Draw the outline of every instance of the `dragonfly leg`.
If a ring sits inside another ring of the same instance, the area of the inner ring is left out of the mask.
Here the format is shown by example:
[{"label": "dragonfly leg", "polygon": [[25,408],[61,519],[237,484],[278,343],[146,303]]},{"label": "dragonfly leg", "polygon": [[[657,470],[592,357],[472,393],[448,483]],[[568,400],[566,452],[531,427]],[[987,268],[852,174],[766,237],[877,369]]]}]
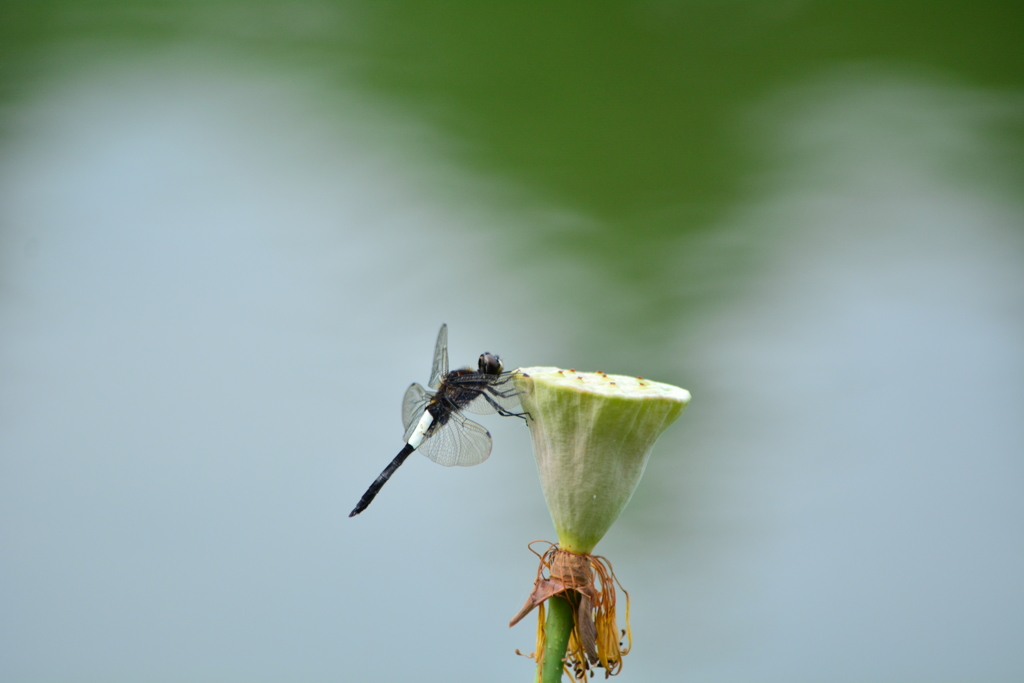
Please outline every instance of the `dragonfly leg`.
[{"label": "dragonfly leg", "polygon": [[503,398],[512,398],[524,392],[519,391],[513,387],[504,390],[500,390],[493,386],[490,386],[486,388],[494,394],[499,396]]},{"label": "dragonfly leg", "polygon": [[[528,417],[531,417],[528,412],[517,413],[508,410],[500,405],[485,391],[481,394],[500,416],[508,416],[519,417],[526,421]],[[503,396],[500,392],[496,392],[499,396]]]}]

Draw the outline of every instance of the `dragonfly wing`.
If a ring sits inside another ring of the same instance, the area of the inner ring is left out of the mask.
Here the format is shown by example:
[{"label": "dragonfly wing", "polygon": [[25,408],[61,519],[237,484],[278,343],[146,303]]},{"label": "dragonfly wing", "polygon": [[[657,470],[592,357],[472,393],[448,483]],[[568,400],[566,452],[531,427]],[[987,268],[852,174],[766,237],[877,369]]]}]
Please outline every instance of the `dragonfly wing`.
[{"label": "dragonfly wing", "polygon": [[488,431],[476,422],[469,420],[457,413],[453,413],[447,422],[431,433],[418,450],[435,463],[445,466],[473,466],[481,463],[489,457],[492,445],[491,437]]},{"label": "dragonfly wing", "polygon": [[428,385],[431,389],[436,389],[444,378],[448,373],[447,338],[447,324],[442,324],[437,337],[433,362],[430,379]]},{"label": "dragonfly wing", "polygon": [[408,441],[427,405],[432,397],[433,393],[426,390],[417,383],[413,383],[407,390],[404,397],[402,407],[402,418],[405,431],[404,439]]}]

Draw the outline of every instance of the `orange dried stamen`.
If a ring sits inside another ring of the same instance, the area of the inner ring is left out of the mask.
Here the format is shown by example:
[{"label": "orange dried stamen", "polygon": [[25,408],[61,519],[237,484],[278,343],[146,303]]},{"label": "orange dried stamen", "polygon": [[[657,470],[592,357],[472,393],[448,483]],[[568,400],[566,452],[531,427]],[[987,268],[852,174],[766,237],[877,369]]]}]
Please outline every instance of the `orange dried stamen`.
[{"label": "orange dried stamen", "polygon": [[[605,557],[565,552],[555,544],[549,544],[549,548],[542,554],[531,549],[540,559],[533,593],[510,624],[514,625],[534,608],[538,608],[538,626],[536,651],[528,656],[539,663],[546,642],[544,601],[556,595],[565,598],[573,606],[575,619],[564,662],[565,671],[578,680],[584,679],[594,666],[604,668],[608,677],[621,671],[623,658],[632,648],[629,596],[615,577],[611,564]],[[616,615],[616,583],[626,596],[626,630],[618,630]],[[623,646],[623,636],[628,642]]]}]

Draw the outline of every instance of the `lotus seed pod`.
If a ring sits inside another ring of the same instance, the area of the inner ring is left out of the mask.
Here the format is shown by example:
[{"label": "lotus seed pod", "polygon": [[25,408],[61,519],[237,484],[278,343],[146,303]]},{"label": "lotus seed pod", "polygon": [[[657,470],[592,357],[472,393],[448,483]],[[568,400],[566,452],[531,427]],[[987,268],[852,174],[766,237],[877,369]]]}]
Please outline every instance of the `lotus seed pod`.
[{"label": "lotus seed pod", "polygon": [[679,417],[689,402],[690,394],[685,389],[641,378],[597,373],[585,373],[551,367],[520,368],[515,380],[528,421],[541,484],[562,549],[575,553],[589,554],[625,508],[638,484],[653,446],[663,431]]}]

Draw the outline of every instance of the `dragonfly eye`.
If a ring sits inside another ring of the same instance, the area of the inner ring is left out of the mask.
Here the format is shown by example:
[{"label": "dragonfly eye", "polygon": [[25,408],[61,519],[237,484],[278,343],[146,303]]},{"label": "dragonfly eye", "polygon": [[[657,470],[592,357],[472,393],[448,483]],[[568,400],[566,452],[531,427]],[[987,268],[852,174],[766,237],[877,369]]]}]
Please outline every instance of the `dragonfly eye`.
[{"label": "dragonfly eye", "polygon": [[503,365],[499,357],[490,353],[483,353],[479,358],[478,368],[481,374],[496,375],[502,373]]}]

